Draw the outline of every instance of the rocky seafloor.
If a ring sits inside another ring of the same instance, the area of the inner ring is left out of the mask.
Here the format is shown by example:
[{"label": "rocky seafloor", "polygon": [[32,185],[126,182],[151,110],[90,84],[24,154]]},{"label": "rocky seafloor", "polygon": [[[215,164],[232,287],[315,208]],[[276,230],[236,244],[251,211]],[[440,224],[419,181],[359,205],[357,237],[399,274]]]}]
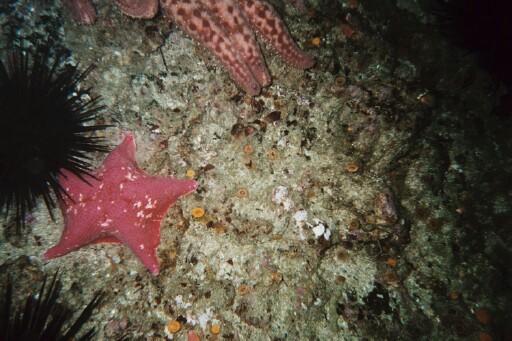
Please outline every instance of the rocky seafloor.
[{"label": "rocky seafloor", "polygon": [[[70,62],[97,66],[81,86],[92,86],[107,107],[105,122],[116,126],[105,133],[112,146],[119,144],[123,131],[134,131],[138,145],[137,158],[141,167],[150,174],[184,177],[189,169],[200,184],[198,191],[184,198],[171,208],[162,226],[160,248],[161,274],[153,277],[126,247],[108,244],[91,246],[49,262],[42,262],[41,254],[58,241],[64,223],[60,216],[53,222],[42,204],[30,217],[30,224],[20,237],[4,227],[0,240],[0,284],[10,274],[20,297],[38,287],[40,278],[59,269],[65,287],[61,299],[67,305],[80,308],[100,289],[106,292],[105,300],[86,325],[96,327],[98,340],[145,340],[186,339],[189,330],[208,340],[511,340],[512,281],[511,264],[512,188],[508,181],[512,171],[511,120],[494,114],[501,88],[477,65],[474,56],[449,44],[432,24],[430,14],[412,1],[310,1],[304,14],[278,1],[273,2],[298,43],[317,58],[316,67],[306,71],[290,68],[268,48],[264,52],[274,83],[255,98],[244,95],[209,53],[160,16],[151,20],[133,20],[121,14],[112,1],[97,0],[98,22],[92,26],[76,25],[57,2],[20,0],[0,4],[1,50],[3,55],[16,40],[31,44],[50,38],[58,48],[68,49]],[[172,320],[182,321],[181,331],[169,335],[165,326]],[[197,219],[190,214],[193,207],[204,208],[206,215]],[[220,333],[212,335],[211,324],[220,325]],[[95,164],[100,164],[104,156],[95,155]]]}]

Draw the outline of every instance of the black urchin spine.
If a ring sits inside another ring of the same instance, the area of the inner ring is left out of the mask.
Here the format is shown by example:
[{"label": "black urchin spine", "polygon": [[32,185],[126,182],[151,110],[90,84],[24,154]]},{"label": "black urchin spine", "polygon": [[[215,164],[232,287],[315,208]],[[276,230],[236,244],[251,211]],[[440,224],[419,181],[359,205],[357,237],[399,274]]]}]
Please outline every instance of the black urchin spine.
[{"label": "black urchin spine", "polygon": [[[12,283],[8,279],[6,290],[1,298],[0,311],[0,340],[5,341],[40,341],[53,340],[58,341],[73,340],[80,331],[85,323],[90,319],[95,308],[101,304],[103,294],[98,292],[78,316],[74,322],[70,324],[71,317],[74,313],[57,302],[60,295],[61,284],[57,272],[48,283],[46,275],[37,296],[30,295],[26,300],[23,308],[13,306],[13,294]],[[75,340],[91,340],[96,333],[93,327]]]},{"label": "black urchin spine", "polygon": [[90,97],[90,88],[81,89],[78,84],[87,77],[93,67],[80,72],[77,66],[61,66],[63,58],[58,54],[51,63],[50,48],[46,46],[31,54],[18,48],[8,54],[6,63],[0,61],[0,209],[7,216],[13,209],[17,232],[25,225],[25,215],[35,207],[37,198],[42,197],[50,213],[56,206],[55,197],[60,200],[65,193],[59,184],[58,178],[64,169],[73,173],[85,181],[91,169],[89,152],[108,152],[103,140],[93,134],[110,126],[93,124],[103,112],[104,107],[99,104],[99,97]]}]

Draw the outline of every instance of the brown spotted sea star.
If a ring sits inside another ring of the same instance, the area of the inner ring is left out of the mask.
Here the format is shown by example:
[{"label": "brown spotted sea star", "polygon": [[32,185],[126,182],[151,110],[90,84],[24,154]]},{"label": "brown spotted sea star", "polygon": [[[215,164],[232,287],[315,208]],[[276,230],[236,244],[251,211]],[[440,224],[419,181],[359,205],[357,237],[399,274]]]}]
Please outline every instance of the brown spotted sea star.
[{"label": "brown spotted sea star", "polygon": [[[271,78],[255,36],[255,31],[259,32],[288,64],[297,68],[306,69],[314,65],[314,59],[299,48],[289,33],[284,23],[272,6],[263,0],[115,0],[121,11],[130,17],[139,18],[151,18],[155,16],[160,6],[165,17],[175,22],[188,34],[208,49],[219,59],[234,81],[250,95],[258,95],[263,87],[268,86],[271,82]],[[91,24],[95,21],[96,12],[90,0],[62,0],[63,4],[67,7],[75,20],[80,23]],[[303,2],[295,0],[295,4]]]}]

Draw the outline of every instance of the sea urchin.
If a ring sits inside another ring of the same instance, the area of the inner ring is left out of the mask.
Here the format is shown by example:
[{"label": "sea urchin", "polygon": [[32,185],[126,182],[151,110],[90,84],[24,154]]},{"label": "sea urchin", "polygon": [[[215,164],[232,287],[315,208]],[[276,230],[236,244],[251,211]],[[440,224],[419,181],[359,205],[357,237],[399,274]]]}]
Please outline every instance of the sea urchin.
[{"label": "sea urchin", "polygon": [[74,314],[73,310],[59,303],[61,284],[57,273],[48,281],[46,275],[37,295],[28,296],[23,307],[14,305],[13,285],[8,279],[6,290],[0,297],[0,341],[44,341],[91,340],[95,334],[94,328],[85,332],[79,338],[77,335],[84,325],[93,314],[93,310],[101,304],[103,296],[101,291],[96,294],[73,322],[71,318]]},{"label": "sea urchin", "polygon": [[99,97],[91,97],[88,89],[80,89],[78,85],[89,73],[93,67],[88,68],[83,72],[79,72],[78,67],[68,65],[61,67],[62,55],[51,58],[50,47],[38,48],[33,54],[20,49],[15,49],[8,54],[5,63],[0,60],[0,212],[4,212],[6,217],[13,209],[17,231],[25,225],[25,214],[34,208],[37,197],[42,197],[50,213],[55,206],[55,198],[60,199],[65,193],[57,180],[63,168],[84,179],[90,168],[90,158],[87,153],[95,151],[106,152],[107,148],[100,137],[94,136],[94,132],[104,129],[108,125],[94,125],[93,123],[104,108],[98,104]]}]

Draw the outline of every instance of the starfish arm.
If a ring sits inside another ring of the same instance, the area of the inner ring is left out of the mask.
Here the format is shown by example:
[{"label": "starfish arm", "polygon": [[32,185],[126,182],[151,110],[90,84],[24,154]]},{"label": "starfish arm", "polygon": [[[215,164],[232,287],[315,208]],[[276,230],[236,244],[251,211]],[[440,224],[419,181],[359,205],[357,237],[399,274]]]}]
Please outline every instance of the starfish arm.
[{"label": "starfish arm", "polygon": [[66,196],[63,196],[64,202],[81,201],[85,198],[93,197],[95,193],[100,182],[94,177],[86,176],[82,179],[73,173],[66,170],[61,170],[61,174],[59,177],[59,183],[62,187],[66,193]]},{"label": "starfish arm", "polygon": [[160,241],[160,230],[161,218],[159,219],[152,219],[146,221],[143,228],[139,225],[131,225],[130,227],[126,226],[122,234],[119,234],[119,239],[124,245],[128,246],[135,255],[150,272],[155,276],[159,274],[159,263],[157,255],[157,251]]},{"label": "starfish arm", "polygon": [[59,183],[66,192],[69,198],[64,197],[64,203],[71,201],[69,200],[78,201],[87,200],[101,190],[106,182],[115,179],[119,171],[126,173],[128,177],[131,171],[134,173],[139,173],[141,172],[135,162],[135,141],[133,134],[126,134],[121,144],[116,147],[107,157],[104,161],[102,166],[92,175],[94,177],[86,176],[82,179],[73,173],[62,169],[59,178]]},{"label": "starfish arm", "polygon": [[250,69],[253,75],[262,87],[269,85],[271,82],[271,78],[265,63],[264,59],[249,22],[234,0],[226,0],[222,1],[214,0],[203,0],[203,4],[219,23],[232,41],[236,49]]},{"label": "starfish arm", "polygon": [[74,21],[81,24],[90,25],[94,23],[96,19],[96,12],[91,0],[61,0],[63,5],[68,10]]},{"label": "starfish arm", "polygon": [[44,253],[43,258],[45,260],[56,258],[67,254],[80,248],[95,242],[99,238],[104,237],[99,226],[92,222],[92,219],[87,219],[83,220],[79,216],[71,218],[67,218],[76,215],[76,210],[74,213],[72,208],[68,213],[65,213],[66,226],[62,234],[59,242]]},{"label": "starfish arm", "polygon": [[153,18],[156,14],[158,10],[158,0],[115,0],[116,3],[120,10],[126,15],[135,18],[144,19],[148,19]]},{"label": "starfish arm", "polygon": [[157,275],[159,272],[158,259],[156,254],[160,239],[160,228],[161,222],[168,210],[170,206],[174,204],[179,197],[187,194],[193,191],[197,188],[197,183],[193,180],[181,180],[169,178],[145,176],[132,183],[126,183],[121,193],[121,200],[133,203],[133,214],[131,217],[125,213],[117,211],[117,216],[112,218],[123,225],[123,231],[117,237],[131,249],[152,274]]},{"label": "starfish arm", "polygon": [[230,74],[232,79],[242,88],[251,95],[256,95],[260,93],[261,87],[257,80],[252,73],[249,67],[237,52],[227,34],[218,23],[214,20],[205,7],[196,1],[160,0],[161,5],[165,16],[174,20],[186,33],[199,42],[213,53],[221,62]]},{"label": "starfish arm", "polygon": [[193,180],[150,176],[145,175],[138,177],[138,180],[131,182],[129,181],[125,182],[123,188],[120,192],[120,198],[125,201],[133,202],[135,208],[140,208],[148,210],[156,210],[157,214],[165,214],[170,205],[176,202],[178,198],[194,191],[197,189],[197,182]]},{"label": "starfish arm", "polygon": [[[249,95],[254,96],[260,94],[262,88],[267,86],[272,82],[265,60],[255,36],[256,30],[269,42],[280,56],[289,64],[295,67],[306,69],[312,67],[315,63],[314,58],[300,49],[291,36],[284,23],[271,5],[264,0],[114,0],[122,12],[130,17],[147,19],[155,16],[160,6],[165,17],[173,21],[179,26],[191,37],[213,53],[230,75],[231,79]],[[72,16],[75,21],[85,24],[93,24],[96,18],[96,12],[92,4],[92,0],[60,0]],[[304,0],[286,0],[300,10],[305,10]],[[121,160],[132,164],[131,160],[125,158]]]},{"label": "starfish arm", "polygon": [[239,4],[252,24],[283,58],[288,63],[295,67],[305,69],[312,67],[315,63],[314,58],[309,55],[300,49],[294,41],[288,31],[284,23],[280,18],[271,5],[261,0],[238,0]]},{"label": "starfish arm", "polygon": [[136,147],[134,135],[130,133],[126,133],[124,137],[122,142],[107,156],[100,168],[99,176],[103,177],[106,169],[123,170],[129,167],[138,170],[135,160],[135,155]]}]

